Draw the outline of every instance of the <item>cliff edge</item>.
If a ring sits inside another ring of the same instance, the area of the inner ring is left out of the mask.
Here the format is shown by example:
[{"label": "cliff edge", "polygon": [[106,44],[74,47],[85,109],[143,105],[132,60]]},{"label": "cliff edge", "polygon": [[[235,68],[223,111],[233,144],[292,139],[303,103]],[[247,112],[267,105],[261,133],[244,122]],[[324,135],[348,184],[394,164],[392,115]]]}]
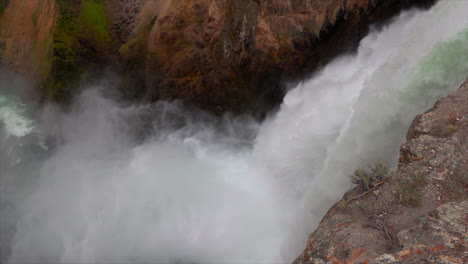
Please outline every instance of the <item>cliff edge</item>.
[{"label": "cliff edge", "polygon": [[395,263],[466,263],[468,210],[468,79],[457,91],[438,101],[433,108],[415,118],[407,134],[407,142],[401,145],[400,157],[397,171],[391,173],[389,178],[368,186],[359,185],[345,194],[343,198],[330,209],[317,228],[310,236],[305,251],[292,263],[299,264],[343,263],[370,263],[374,264]]}]

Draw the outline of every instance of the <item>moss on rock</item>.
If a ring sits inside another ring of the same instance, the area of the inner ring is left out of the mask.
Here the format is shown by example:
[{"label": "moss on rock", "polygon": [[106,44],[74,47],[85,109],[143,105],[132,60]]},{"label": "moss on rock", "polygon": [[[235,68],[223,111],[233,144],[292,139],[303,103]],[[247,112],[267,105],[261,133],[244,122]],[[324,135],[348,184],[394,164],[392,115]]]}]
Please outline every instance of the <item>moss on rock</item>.
[{"label": "moss on rock", "polygon": [[44,84],[46,92],[46,97],[51,100],[62,101],[69,99],[78,86],[83,76],[93,74],[84,74],[95,66],[103,63],[103,59],[111,46],[111,40],[110,33],[103,3],[99,0],[89,0],[73,1],[57,0],[59,8],[59,15],[53,35],[53,45],[52,70],[50,76]]},{"label": "moss on rock", "polygon": [[109,45],[111,40],[110,33],[103,3],[99,0],[82,0],[81,3],[80,15],[79,19],[81,23],[80,24],[80,34],[81,36],[96,42],[96,44],[102,47],[105,47]]},{"label": "moss on rock", "polygon": [[9,2],[9,0],[0,0],[0,13],[2,13],[5,9],[7,6]]}]

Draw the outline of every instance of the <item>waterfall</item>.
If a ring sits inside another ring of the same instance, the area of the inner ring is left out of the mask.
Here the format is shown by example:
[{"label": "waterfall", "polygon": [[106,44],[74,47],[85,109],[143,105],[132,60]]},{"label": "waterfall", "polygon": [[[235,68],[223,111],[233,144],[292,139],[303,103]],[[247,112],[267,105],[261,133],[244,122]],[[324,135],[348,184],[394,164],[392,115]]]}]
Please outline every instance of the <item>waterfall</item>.
[{"label": "waterfall", "polygon": [[0,224],[0,263],[277,263],[290,262],[303,250],[307,238],[331,205],[338,200],[351,185],[349,176],[356,169],[378,160],[396,164],[399,147],[414,116],[428,109],[439,98],[456,89],[465,78],[468,71],[468,1],[441,1],[428,11],[415,10],[402,13],[382,29],[374,29],[362,40],[356,53],[341,56],[288,92],[279,110],[261,123],[248,116],[227,115],[220,119],[187,107],[178,102],[159,102],[152,104],[132,105],[114,98],[106,92],[113,84],[105,79],[86,89],[76,97],[67,112],[54,105],[45,106],[33,114],[10,93],[12,84],[0,83]]}]

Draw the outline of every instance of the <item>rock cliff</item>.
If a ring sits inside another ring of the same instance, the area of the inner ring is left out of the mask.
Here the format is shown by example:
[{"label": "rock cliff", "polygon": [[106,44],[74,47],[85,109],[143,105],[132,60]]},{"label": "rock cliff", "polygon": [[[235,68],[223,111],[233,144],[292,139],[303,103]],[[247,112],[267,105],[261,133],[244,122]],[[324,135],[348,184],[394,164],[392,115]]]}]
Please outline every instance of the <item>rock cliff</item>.
[{"label": "rock cliff", "polygon": [[300,80],[329,61],[334,55],[354,47],[365,34],[368,24],[385,20],[402,9],[414,6],[429,6],[434,0],[272,0],[84,0],[2,0],[0,7],[0,55],[3,63],[29,72],[41,85],[41,93],[45,98],[63,100],[71,95],[79,85],[79,81],[110,65],[117,67],[123,77],[120,87],[130,97],[145,97],[150,100],[180,98],[203,108],[214,111],[250,111],[269,108],[282,100],[284,81]]},{"label": "rock cliff", "polygon": [[468,204],[468,106],[468,79],[457,91],[438,101],[431,110],[415,118],[407,134],[407,142],[401,145],[401,152],[398,169],[392,176],[369,189],[359,185],[345,194],[343,198],[330,209],[317,228],[309,237],[306,248],[300,256],[295,260],[293,264],[346,263],[466,263],[467,242]]},{"label": "rock cliff", "polygon": [[0,15],[0,61],[2,65],[24,73],[40,89],[36,89],[41,98],[61,101],[69,98],[78,86],[81,79],[93,72],[93,67],[98,68],[110,64],[110,52],[112,44],[106,10],[107,10],[102,2],[97,0],[7,0]]},{"label": "rock cliff", "polygon": [[57,16],[57,6],[55,1],[33,0],[28,1],[16,0],[2,0],[0,3],[0,63],[9,67],[15,70],[28,73],[29,79],[33,80],[44,81],[46,77],[50,73],[52,65],[49,59],[52,55],[52,43],[53,39],[52,34],[54,29]]},{"label": "rock cliff", "polygon": [[222,0],[187,0],[185,1],[160,1],[158,12],[152,12],[154,23],[149,19],[144,20],[140,28],[151,27],[151,34],[144,39],[147,46],[146,72],[147,76],[147,95],[151,98],[182,98],[206,109],[231,110],[243,111],[277,104],[282,98],[282,80],[298,80],[325,64],[331,57],[352,47],[366,34],[366,27],[369,23],[381,21],[404,8],[416,5],[428,5],[434,1],[401,1],[397,0],[385,1],[338,0],[330,1],[308,0],[240,0],[236,1]]}]

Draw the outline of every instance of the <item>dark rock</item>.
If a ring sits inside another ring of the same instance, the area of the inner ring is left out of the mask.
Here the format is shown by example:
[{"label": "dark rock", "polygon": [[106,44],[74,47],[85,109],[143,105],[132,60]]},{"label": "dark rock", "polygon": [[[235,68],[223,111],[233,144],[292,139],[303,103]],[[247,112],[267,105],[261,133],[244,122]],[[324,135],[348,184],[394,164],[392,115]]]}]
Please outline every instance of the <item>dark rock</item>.
[{"label": "dark rock", "polygon": [[[145,46],[148,54],[144,52],[136,56],[146,58],[141,63],[147,73],[147,99],[166,99],[179,98],[210,110],[219,109],[243,112],[261,111],[279,105],[283,96],[284,82],[300,80],[327,62],[335,55],[357,47],[359,40],[367,34],[367,24],[382,21],[404,8],[417,5],[426,6],[435,1],[419,0],[375,0],[329,1],[307,0],[303,1],[287,0],[239,0],[235,1],[217,0],[195,0],[191,1],[166,1],[154,2],[158,11],[142,10],[141,14],[150,13],[159,17],[151,23],[151,18],[140,17],[137,28],[148,26],[149,30],[145,32],[138,32],[133,36],[134,40],[142,40],[141,46]],[[170,3],[169,9],[161,8],[165,3]],[[145,5],[144,9],[150,9],[149,5]]]}]

